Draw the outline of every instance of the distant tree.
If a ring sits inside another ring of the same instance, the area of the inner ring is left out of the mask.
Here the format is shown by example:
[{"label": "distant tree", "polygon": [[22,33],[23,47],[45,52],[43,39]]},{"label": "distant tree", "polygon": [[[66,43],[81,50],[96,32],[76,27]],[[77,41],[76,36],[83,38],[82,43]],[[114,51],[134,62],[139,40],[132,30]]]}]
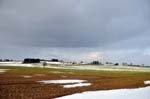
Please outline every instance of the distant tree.
[{"label": "distant tree", "polygon": [[116,66],[120,64],[118,63],[113,64],[116,65]]},{"label": "distant tree", "polygon": [[52,62],[59,62],[59,60],[57,59],[51,59]]},{"label": "distant tree", "polygon": [[40,63],[40,59],[27,58],[25,59],[24,59],[23,63]]},{"label": "distant tree", "polygon": [[114,64],[111,62],[106,62],[106,64]]},{"label": "distant tree", "polygon": [[45,68],[47,64],[45,60],[43,63],[43,68]]},{"label": "distant tree", "polygon": [[9,62],[11,60],[7,59],[4,59],[4,62]]},{"label": "distant tree", "polygon": [[76,62],[72,62],[72,64],[78,64]]},{"label": "distant tree", "polygon": [[97,65],[101,63],[98,61],[93,61],[92,64]]},{"label": "distant tree", "polygon": [[81,61],[80,64],[83,64],[85,62]]}]

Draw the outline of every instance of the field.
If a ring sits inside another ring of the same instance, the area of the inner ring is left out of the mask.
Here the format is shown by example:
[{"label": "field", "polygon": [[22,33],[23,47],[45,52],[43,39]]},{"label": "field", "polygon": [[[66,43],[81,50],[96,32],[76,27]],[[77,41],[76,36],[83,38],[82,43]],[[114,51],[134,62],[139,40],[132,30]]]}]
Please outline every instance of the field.
[{"label": "field", "polygon": [[[141,72],[135,71],[117,71],[97,70],[92,70],[72,69],[52,68],[46,68],[30,67],[0,66],[0,69],[7,69],[9,70],[3,73],[0,73],[0,99],[49,99],[63,96],[72,94],[86,91],[101,90],[115,89],[128,88],[135,88],[148,86],[143,83],[143,82],[147,80],[150,80],[150,72],[145,72],[139,71]],[[37,81],[41,81],[44,80],[85,80],[92,85],[88,86],[78,87],[68,88],[64,88],[63,85],[65,84],[54,84],[56,83],[47,84],[41,83]]]}]

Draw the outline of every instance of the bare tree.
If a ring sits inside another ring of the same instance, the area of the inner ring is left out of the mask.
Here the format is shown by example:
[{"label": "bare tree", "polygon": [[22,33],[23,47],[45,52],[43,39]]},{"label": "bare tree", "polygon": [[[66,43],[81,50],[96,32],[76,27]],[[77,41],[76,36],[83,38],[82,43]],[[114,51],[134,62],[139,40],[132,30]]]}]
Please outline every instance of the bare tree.
[{"label": "bare tree", "polygon": [[43,68],[45,68],[47,64],[44,60],[43,64]]}]

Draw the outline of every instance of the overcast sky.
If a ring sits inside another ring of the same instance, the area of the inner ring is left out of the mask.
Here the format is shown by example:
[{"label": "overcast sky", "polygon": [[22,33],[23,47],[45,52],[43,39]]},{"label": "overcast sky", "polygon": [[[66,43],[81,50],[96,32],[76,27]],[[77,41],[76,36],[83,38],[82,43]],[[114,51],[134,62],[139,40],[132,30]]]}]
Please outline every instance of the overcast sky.
[{"label": "overcast sky", "polygon": [[5,58],[22,59],[26,57],[45,58],[47,59],[56,58],[67,60],[72,60],[79,61],[81,60],[86,61],[99,60],[103,62],[109,61],[116,62],[132,62],[136,64],[142,64],[142,63],[150,65],[150,6],[150,0],[0,0],[0,58]]}]

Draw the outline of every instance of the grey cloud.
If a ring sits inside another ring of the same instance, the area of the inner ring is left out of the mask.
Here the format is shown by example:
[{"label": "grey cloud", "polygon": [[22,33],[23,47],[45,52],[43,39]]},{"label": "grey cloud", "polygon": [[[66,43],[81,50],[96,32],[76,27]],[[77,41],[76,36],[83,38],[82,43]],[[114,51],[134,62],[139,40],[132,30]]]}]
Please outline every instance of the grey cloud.
[{"label": "grey cloud", "polygon": [[[1,57],[14,57],[18,58],[31,57],[38,57],[47,58],[51,57],[66,58],[71,56],[75,61],[75,58],[82,57],[79,59],[85,58],[87,53],[95,53],[100,52],[107,56],[103,61],[115,61],[119,61],[129,60],[125,57],[129,57],[131,61],[149,63],[146,61],[149,55],[146,56],[142,54],[145,49],[149,49],[150,35],[150,11],[149,0],[0,0],[0,53]],[[132,50],[137,50],[137,52],[132,52]]]},{"label": "grey cloud", "polygon": [[112,44],[115,42],[121,42],[122,40],[131,38],[142,35],[146,35],[149,36],[149,34],[144,34],[145,30],[148,28],[149,24],[148,10],[149,8],[147,3],[150,3],[145,0],[127,0],[123,1],[117,0],[88,0],[90,1],[84,0],[81,1],[77,0],[60,0],[62,1],[54,0],[12,0],[14,1],[6,0],[1,0],[1,4],[0,13],[1,17],[0,19],[1,23],[0,24],[0,28],[1,38],[6,38],[6,40],[1,39],[3,41],[11,43],[15,45],[21,46],[50,47],[97,47]]}]

